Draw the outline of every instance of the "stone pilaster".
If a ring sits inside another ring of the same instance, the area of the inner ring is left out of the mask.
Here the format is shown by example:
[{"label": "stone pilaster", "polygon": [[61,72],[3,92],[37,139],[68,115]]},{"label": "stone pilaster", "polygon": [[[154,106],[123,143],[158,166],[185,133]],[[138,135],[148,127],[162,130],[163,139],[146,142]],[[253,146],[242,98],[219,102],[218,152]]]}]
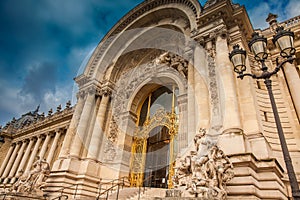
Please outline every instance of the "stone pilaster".
[{"label": "stone pilaster", "polygon": [[59,156],[59,158],[66,158],[70,151],[71,144],[73,140],[73,138],[76,134],[77,125],[78,125],[80,117],[84,104],[84,99],[85,93],[83,92],[81,92],[77,94],[77,102],[73,116],[69,127],[66,133]]},{"label": "stone pilaster", "polygon": [[[14,163],[13,164],[12,169],[10,171],[8,178],[11,178],[15,176],[16,172],[17,169],[19,165],[23,155],[24,150],[27,144],[27,143],[28,142],[24,141],[23,140],[22,145],[19,151],[16,159]],[[14,183],[15,179],[13,179],[12,178],[11,183]]]},{"label": "stone pilaster", "polygon": [[226,33],[222,33],[224,34],[219,34],[216,38],[216,63],[217,69],[219,73],[222,84],[224,98],[223,109],[224,116],[223,121],[223,133],[230,132],[241,132],[241,120],[237,96],[237,91],[235,82],[233,74],[232,66],[228,56],[229,54],[229,49],[227,44],[227,40]]},{"label": "stone pilaster", "polygon": [[12,153],[15,146],[15,145],[12,144],[12,146],[11,144],[7,154],[6,155],[6,156],[1,166],[0,171],[0,175],[2,179],[2,175],[5,169],[10,158]]},{"label": "stone pilaster", "polygon": [[41,149],[39,155],[41,159],[43,159],[47,149],[47,147],[51,138],[51,136],[49,132],[48,134],[47,134]]},{"label": "stone pilaster", "polygon": [[[209,125],[210,113],[209,109],[210,107],[208,103],[209,97],[208,85],[207,80],[207,63],[205,53],[205,49],[199,45],[196,45],[194,53],[194,81],[193,79],[194,85],[194,94],[190,93],[193,91],[189,91],[189,99],[192,102],[188,102],[189,106],[189,118],[192,117],[194,118],[194,127],[189,127],[189,135],[188,139],[189,141],[189,145],[193,143],[193,139],[197,131],[200,127],[206,127]],[[190,97],[193,96],[195,97]]]},{"label": "stone pilaster", "polygon": [[46,160],[50,165],[53,158],[55,151],[57,147],[58,141],[61,135],[62,131],[63,130],[56,130],[55,132],[55,136],[53,142],[49,151],[49,153]]},{"label": "stone pilaster", "polygon": [[[186,51],[187,57],[189,57],[188,72],[188,84],[187,103],[187,110],[188,116],[186,116],[187,118],[187,141],[189,137],[189,136],[196,132],[195,129],[196,129],[195,120],[195,104],[196,106],[195,99],[195,79],[194,75],[195,71],[194,62],[194,56],[195,47],[192,48],[194,49],[188,49],[190,50]],[[188,140],[186,145],[188,146]]]},{"label": "stone pilaster", "polygon": [[79,122],[77,128],[76,134],[74,135],[74,139],[72,145],[71,144],[70,155],[72,157],[76,157],[76,158],[80,157],[81,151],[81,150],[83,147],[84,141],[87,133],[86,132],[88,126],[87,125],[89,121],[90,115],[92,108],[92,107],[95,102],[95,91],[92,89],[88,91],[87,97],[84,104],[83,110],[81,114]]},{"label": "stone pilaster", "polygon": [[27,164],[25,171],[25,173],[29,171],[30,171],[30,170],[35,158],[37,155],[38,150],[42,140],[43,140],[43,136],[41,135],[39,136],[38,137],[38,138],[35,144],[33,151],[32,150],[31,155]]},{"label": "stone pilaster", "polygon": [[106,91],[104,91],[102,97],[96,119],[94,127],[92,134],[91,140],[89,145],[87,158],[96,159],[100,150],[101,139],[103,138],[104,130],[104,124],[107,111],[106,113],[106,111],[108,106],[111,93],[110,89]]},{"label": "stone pilaster", "polygon": [[294,64],[286,63],[284,66],[284,70],[288,85],[295,108],[299,119],[300,119],[300,83],[300,79],[297,71]]},{"label": "stone pilaster", "polygon": [[21,145],[21,143],[17,143],[11,156],[8,163],[2,176],[3,178],[7,178],[4,181],[4,183],[7,183],[8,179],[8,177],[7,177],[9,173],[16,158],[18,152]]},{"label": "stone pilaster", "polygon": [[26,146],[26,150],[23,156],[20,164],[17,171],[18,173],[20,170],[24,170],[24,167],[31,151],[32,145],[34,144],[35,140],[34,138],[31,138],[27,147]]}]

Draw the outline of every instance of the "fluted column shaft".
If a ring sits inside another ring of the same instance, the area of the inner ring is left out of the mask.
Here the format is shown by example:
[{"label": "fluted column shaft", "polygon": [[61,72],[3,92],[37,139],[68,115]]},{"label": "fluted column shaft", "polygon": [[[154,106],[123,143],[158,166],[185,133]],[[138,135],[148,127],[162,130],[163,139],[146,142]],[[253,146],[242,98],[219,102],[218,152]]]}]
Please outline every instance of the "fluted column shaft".
[{"label": "fluted column shaft", "polygon": [[[17,143],[15,148],[14,149],[14,150],[10,158],[8,163],[2,176],[3,178],[7,177],[15,160],[16,157],[19,149],[20,147],[20,143]],[[6,183],[6,181],[3,182]]]},{"label": "fluted column shaft", "polygon": [[27,144],[25,140],[24,142],[23,140],[22,145],[19,151],[16,159],[14,163],[13,164],[11,171],[10,169],[9,178],[10,178],[14,176],[18,167],[20,162],[23,155],[23,152]]},{"label": "fluted column shaft", "polygon": [[95,99],[95,94],[91,92],[89,92],[86,99],[83,109],[78,125],[76,133],[74,137],[73,143],[72,143],[70,151],[70,156],[79,157],[80,155],[81,150],[85,138],[87,125],[91,111],[92,106]]},{"label": "fluted column shaft", "polygon": [[23,157],[17,171],[18,173],[21,169],[22,171],[24,167],[31,151],[32,145],[34,144],[34,140],[32,139],[30,139],[30,141],[27,147]]},{"label": "fluted column shaft", "polygon": [[237,96],[237,91],[234,79],[232,67],[231,63],[228,56],[229,54],[229,49],[227,43],[227,39],[219,35],[218,37],[217,35],[216,46],[216,60],[217,68],[219,72],[221,80],[222,80],[225,99],[224,106],[224,116],[223,127],[225,132],[227,131],[231,131],[234,129],[238,130],[237,131],[241,130],[241,121],[240,117],[239,106]]},{"label": "fluted column shaft", "polygon": [[104,123],[106,115],[106,112],[110,97],[108,94],[106,94],[102,96],[102,97],[96,119],[94,126],[91,139],[89,146],[87,158],[96,159],[99,151],[100,149],[101,139],[103,138],[104,128]]},{"label": "fluted column shaft", "polygon": [[299,75],[296,69],[294,64],[286,63],[284,66],[284,70],[287,81],[293,102],[299,119],[300,119],[300,81]]},{"label": "fluted column shaft", "polygon": [[32,152],[26,168],[25,173],[29,171],[30,170],[36,156],[38,151],[38,149],[40,145],[42,140],[42,136],[39,136],[37,140],[33,150]]},{"label": "fluted column shaft", "polygon": [[49,143],[50,138],[51,140],[51,136],[52,135],[48,134],[47,135],[44,142],[39,154],[40,158],[44,158],[45,152],[46,154],[47,147]]},{"label": "fluted column shaft", "polygon": [[13,145],[11,145],[2,164],[0,170],[0,175],[2,178],[1,174],[2,175],[6,167],[10,157],[11,157],[11,155],[15,146]]},{"label": "fluted column shaft", "polygon": [[49,153],[47,157],[47,161],[50,165],[53,158],[55,151],[57,147],[58,141],[61,135],[61,131],[59,130],[60,131],[56,131],[55,137],[53,141],[53,142],[49,151]]}]

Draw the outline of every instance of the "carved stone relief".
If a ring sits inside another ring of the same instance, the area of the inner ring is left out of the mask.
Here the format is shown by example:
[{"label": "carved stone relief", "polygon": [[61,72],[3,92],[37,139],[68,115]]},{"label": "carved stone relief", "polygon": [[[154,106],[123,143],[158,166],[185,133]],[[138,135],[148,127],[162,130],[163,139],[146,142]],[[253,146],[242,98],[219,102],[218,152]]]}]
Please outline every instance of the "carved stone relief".
[{"label": "carved stone relief", "polygon": [[180,74],[186,78],[187,78],[188,70],[188,62],[179,56],[169,52],[166,52],[162,54],[156,59],[157,64],[165,64],[177,70]]},{"label": "carved stone relief", "polygon": [[220,100],[218,88],[216,69],[215,57],[216,53],[214,45],[212,48],[207,50],[208,54],[207,56],[208,64],[208,78],[209,84],[210,98],[212,109],[212,123],[211,121],[212,127],[216,126],[220,126],[222,124],[221,117]]},{"label": "carved stone relief", "polygon": [[23,174],[23,171],[19,171],[17,176],[18,180],[11,186],[10,191],[15,193],[16,192],[26,193],[31,194],[42,194],[42,191],[45,186],[46,182],[46,180],[48,177],[50,173],[50,166],[48,162],[44,159],[43,159],[38,156],[37,155],[37,160],[32,164],[33,169],[27,173]]},{"label": "carved stone relief", "polygon": [[176,188],[182,190],[186,190],[192,195],[205,199],[215,199],[221,200],[226,199],[227,192],[226,191],[226,184],[233,178],[234,174],[233,170],[233,166],[230,160],[218,146],[213,142],[206,137],[206,129],[200,129],[199,134],[195,135],[194,142],[196,151],[191,151],[190,154],[180,159],[180,163],[177,163],[176,172],[173,180]]},{"label": "carved stone relief", "polygon": [[[126,106],[128,105],[128,101],[131,96],[135,90],[142,82],[146,80],[150,80],[151,78],[156,77],[158,73],[164,72],[176,74],[176,76],[183,76],[180,72],[169,66],[165,64],[159,63],[158,60],[162,55],[154,59],[150,62],[141,65],[133,69],[128,71],[122,75],[116,85],[116,92],[112,94],[112,98],[113,102],[112,101],[113,114],[118,124],[119,114],[126,111]],[[185,85],[187,85],[186,79],[183,79]]]},{"label": "carved stone relief", "polygon": [[105,160],[108,161],[113,161],[115,159],[116,155],[116,151],[115,146],[117,141],[119,129],[118,130],[118,126],[114,118],[114,116],[112,116],[110,127],[110,130],[107,138],[107,142],[105,146],[104,155]]}]

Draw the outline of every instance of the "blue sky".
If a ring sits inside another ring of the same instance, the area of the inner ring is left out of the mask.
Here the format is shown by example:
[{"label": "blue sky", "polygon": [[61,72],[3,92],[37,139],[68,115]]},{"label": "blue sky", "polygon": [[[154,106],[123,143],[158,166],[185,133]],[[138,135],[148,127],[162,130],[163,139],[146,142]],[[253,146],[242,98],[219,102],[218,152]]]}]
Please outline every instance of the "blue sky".
[{"label": "blue sky", "polygon": [[[0,0],[0,92],[1,96],[0,105],[0,125],[4,125],[14,117],[19,118],[22,114],[35,109],[40,104],[40,111],[46,113],[51,108],[55,109],[60,103],[64,106],[67,101],[72,99],[72,95],[74,92],[74,83],[73,78],[81,72],[83,67],[82,63],[91,53],[101,39],[105,34],[120,18],[137,5],[143,0],[32,0]],[[233,0],[234,3],[239,3],[246,6],[254,28],[264,28],[268,26],[265,20],[269,12],[275,13],[279,15],[279,21],[285,20],[293,16],[300,15],[300,0],[284,0],[280,1],[276,0]],[[207,0],[199,0],[202,6]]]}]

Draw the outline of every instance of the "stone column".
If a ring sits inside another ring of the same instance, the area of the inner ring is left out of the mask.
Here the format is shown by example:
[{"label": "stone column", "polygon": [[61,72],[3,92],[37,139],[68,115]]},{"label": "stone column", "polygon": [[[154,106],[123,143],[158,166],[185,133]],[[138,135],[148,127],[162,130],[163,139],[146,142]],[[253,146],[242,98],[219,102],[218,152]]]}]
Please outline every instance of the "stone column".
[{"label": "stone column", "polygon": [[224,114],[223,122],[223,126],[224,132],[241,132],[241,121],[238,101],[237,96],[237,91],[233,74],[232,66],[228,56],[229,54],[229,48],[228,48],[226,35],[219,34],[216,39],[216,61],[217,69],[219,73],[219,77],[221,78],[223,91],[221,91],[225,98],[224,104],[222,109]]},{"label": "stone column", "polygon": [[39,135],[37,140],[33,150],[32,152],[26,168],[25,171],[25,173],[29,171],[30,171],[32,165],[36,156],[40,145],[43,138],[42,135]]},{"label": "stone column", "polygon": [[196,133],[198,132],[199,128],[204,128],[208,126],[210,122],[210,112],[209,110],[210,108],[208,100],[209,100],[209,93],[208,88],[209,86],[207,76],[208,72],[207,71],[207,64],[208,66],[206,55],[204,48],[199,45],[196,45],[194,53],[194,68],[193,73],[194,95],[192,90],[188,92],[189,98],[189,103],[188,101],[189,107],[189,118],[195,117],[194,121],[189,121],[189,126],[191,126],[193,122],[194,126],[188,128],[189,134],[188,142],[189,140],[189,145],[193,145],[193,140]]},{"label": "stone column", "polygon": [[19,141],[16,145],[7,165],[5,170],[2,176],[2,177],[7,179],[4,180],[4,183],[7,183],[8,179],[5,177],[7,177],[15,160],[21,144]]},{"label": "stone column", "polygon": [[0,171],[0,175],[2,178],[1,174],[2,175],[6,167],[10,157],[11,157],[11,155],[15,146],[15,145],[12,144],[12,146],[11,144],[7,154],[6,155],[6,156],[1,166]]},{"label": "stone column", "polygon": [[52,144],[50,149],[49,152],[47,159],[47,161],[50,165],[53,158],[55,151],[57,147],[57,144],[62,132],[62,130],[57,130],[55,136],[55,137]]},{"label": "stone column", "polygon": [[89,145],[87,158],[93,159],[97,159],[98,154],[101,147],[100,147],[102,137],[103,139],[104,129],[104,125],[106,114],[107,107],[109,103],[110,96],[110,92],[105,92],[102,96],[102,97],[96,119],[94,127],[92,134],[91,140]]},{"label": "stone column", "polygon": [[[195,129],[196,129],[195,120],[195,114],[196,110],[195,105],[196,105],[195,100],[195,83],[194,79],[195,79],[194,75],[195,71],[194,52],[195,47],[193,46],[193,49],[190,49],[186,51],[186,55],[190,58],[188,66],[188,82],[187,101],[187,140],[187,144],[186,144],[188,147],[189,139],[189,138],[193,137],[196,132]],[[188,44],[190,45],[195,45],[193,44]]]},{"label": "stone column", "polygon": [[84,104],[83,110],[78,124],[76,134],[75,133],[74,138],[70,151],[70,156],[75,157],[79,157],[81,152],[81,148],[82,148],[86,133],[87,127],[87,125],[89,121],[89,117],[91,113],[91,109],[93,104],[94,104],[95,98],[95,94],[94,90],[90,90],[88,93],[86,100]]},{"label": "stone column", "polygon": [[21,170],[25,170],[23,169],[25,165],[27,160],[28,160],[29,155],[31,151],[32,146],[34,142],[34,140],[35,139],[31,138],[25,152],[20,164],[17,171],[18,172]]},{"label": "stone column", "polygon": [[72,139],[76,134],[76,130],[80,117],[84,104],[84,93],[82,92],[77,94],[77,99],[78,99],[72,119],[69,127],[67,130],[66,135],[63,142],[61,150],[59,156],[59,158],[64,158],[70,153],[70,149],[72,141]]},{"label": "stone column", "polygon": [[43,159],[47,149],[48,143],[49,145],[49,141],[51,138],[51,136],[49,132],[46,137],[42,147],[39,154],[40,158]]},{"label": "stone column", "polygon": [[297,116],[298,114],[298,119],[300,119],[300,83],[300,79],[297,71],[294,64],[286,63],[284,66],[284,71],[287,81],[288,85],[293,101],[296,110]]},{"label": "stone column", "polygon": [[8,177],[11,178],[14,177],[13,179],[12,178],[11,183],[14,183],[16,179],[14,178],[17,178],[13,176],[17,175],[16,174],[16,171],[20,163],[21,159],[23,155],[24,150],[27,144],[27,141],[23,141],[22,144],[22,145],[19,151],[16,159],[14,163],[13,164],[12,169],[11,169]]}]

